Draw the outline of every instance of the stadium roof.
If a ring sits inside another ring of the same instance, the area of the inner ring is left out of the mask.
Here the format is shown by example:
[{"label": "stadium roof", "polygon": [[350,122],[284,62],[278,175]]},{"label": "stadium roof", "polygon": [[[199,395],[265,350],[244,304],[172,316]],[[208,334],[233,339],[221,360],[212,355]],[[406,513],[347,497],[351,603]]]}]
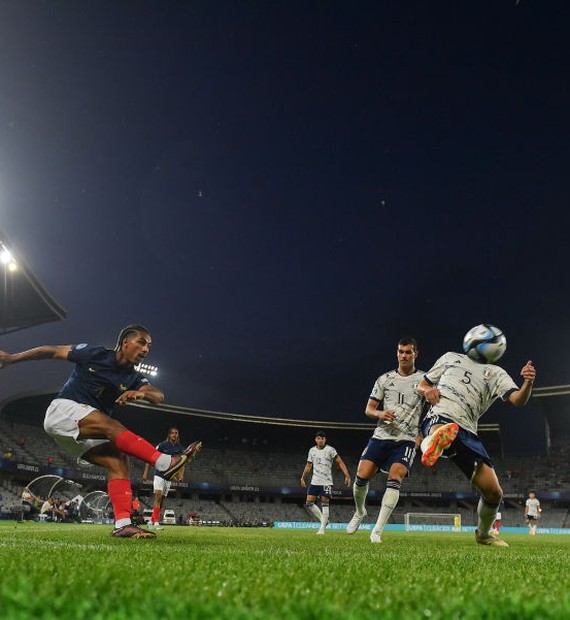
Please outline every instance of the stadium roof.
[{"label": "stadium roof", "polygon": [[49,294],[43,287],[22,259],[16,252],[4,233],[0,231],[0,290],[2,291],[0,307],[0,334],[16,331],[49,322],[62,320],[66,318],[66,312]]}]

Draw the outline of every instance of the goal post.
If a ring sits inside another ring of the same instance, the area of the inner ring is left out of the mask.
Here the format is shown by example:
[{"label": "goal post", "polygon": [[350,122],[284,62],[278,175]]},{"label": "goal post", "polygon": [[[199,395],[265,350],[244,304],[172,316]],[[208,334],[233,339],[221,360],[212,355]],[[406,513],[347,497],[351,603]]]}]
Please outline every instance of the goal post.
[{"label": "goal post", "polygon": [[461,531],[461,515],[458,513],[431,513],[409,512],[404,515],[405,531],[415,530],[420,531],[430,530],[457,531]]}]

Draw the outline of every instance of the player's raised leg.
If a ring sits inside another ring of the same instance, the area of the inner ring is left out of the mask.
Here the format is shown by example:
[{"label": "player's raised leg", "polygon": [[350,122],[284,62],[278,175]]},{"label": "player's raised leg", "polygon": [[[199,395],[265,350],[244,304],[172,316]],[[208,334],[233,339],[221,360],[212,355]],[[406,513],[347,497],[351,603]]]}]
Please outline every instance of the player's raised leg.
[{"label": "player's raised leg", "polygon": [[448,448],[455,439],[457,435],[459,428],[455,422],[441,425],[435,425],[432,429],[431,433],[422,441],[421,447],[422,453],[421,463],[426,466],[433,466],[440,457],[443,451]]}]

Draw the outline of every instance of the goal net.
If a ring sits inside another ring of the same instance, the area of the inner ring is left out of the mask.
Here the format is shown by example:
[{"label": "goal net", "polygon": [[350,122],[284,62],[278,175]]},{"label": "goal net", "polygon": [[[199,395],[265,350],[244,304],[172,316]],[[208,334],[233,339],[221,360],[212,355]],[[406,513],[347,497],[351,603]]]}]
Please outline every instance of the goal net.
[{"label": "goal net", "polygon": [[431,513],[409,512],[404,515],[405,530],[437,530],[460,531],[461,527],[461,515],[458,513]]}]

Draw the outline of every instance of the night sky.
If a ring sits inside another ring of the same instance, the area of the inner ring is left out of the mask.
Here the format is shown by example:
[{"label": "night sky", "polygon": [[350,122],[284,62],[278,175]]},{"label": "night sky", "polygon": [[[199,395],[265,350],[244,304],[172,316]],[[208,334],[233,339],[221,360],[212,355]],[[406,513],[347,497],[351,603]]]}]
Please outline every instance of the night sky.
[{"label": "night sky", "polygon": [[[376,0],[371,2],[157,1],[11,1],[0,1],[0,225],[39,280],[68,313],[68,319],[2,337],[0,348],[13,352],[42,344],[93,343],[112,347],[120,327],[137,321],[149,326],[155,343],[147,361],[161,367],[157,381],[170,404],[259,415],[364,422],[363,410],[375,377],[395,366],[396,340],[412,334],[420,344],[419,367],[427,370],[442,352],[460,349],[463,334],[476,323],[491,322],[507,334],[508,350],[501,363],[515,378],[528,358],[535,360],[541,386],[570,383],[566,352],[570,346],[568,281],[570,53],[570,10],[566,0],[493,0],[477,2]],[[0,374],[2,398],[21,392],[58,388],[72,369],[63,362],[38,362],[15,367]]]}]

